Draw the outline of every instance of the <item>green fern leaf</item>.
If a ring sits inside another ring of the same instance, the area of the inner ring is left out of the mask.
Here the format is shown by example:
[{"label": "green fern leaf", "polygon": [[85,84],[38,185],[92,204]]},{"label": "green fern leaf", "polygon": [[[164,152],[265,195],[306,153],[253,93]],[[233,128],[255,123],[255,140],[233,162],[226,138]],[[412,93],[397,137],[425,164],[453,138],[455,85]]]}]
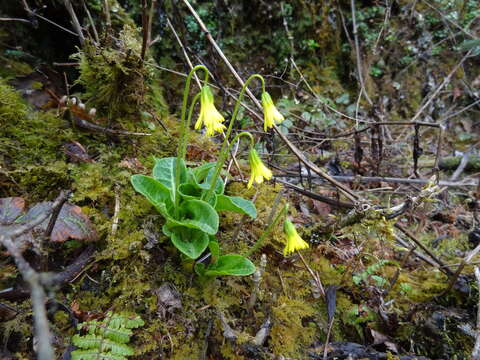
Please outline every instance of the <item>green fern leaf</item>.
[{"label": "green fern leaf", "polygon": [[119,355],[127,356],[135,354],[132,348],[127,345],[111,341],[100,336],[93,335],[89,335],[84,336],[74,335],[72,339],[74,345],[80,348],[87,349],[95,349],[102,353],[110,350],[112,354]]},{"label": "green fern leaf", "polygon": [[71,359],[74,360],[129,360],[125,357],[120,355],[116,355],[112,353],[98,353],[97,351],[89,350],[76,350],[71,353]]},{"label": "green fern leaf", "polygon": [[86,335],[74,335],[72,339],[73,344],[79,348],[79,349],[72,352],[72,360],[127,360],[128,356],[134,355],[133,349],[127,345],[133,332],[131,329],[144,325],[143,321],[140,317],[109,313],[103,321],[93,320],[78,325],[78,329],[88,332]]}]

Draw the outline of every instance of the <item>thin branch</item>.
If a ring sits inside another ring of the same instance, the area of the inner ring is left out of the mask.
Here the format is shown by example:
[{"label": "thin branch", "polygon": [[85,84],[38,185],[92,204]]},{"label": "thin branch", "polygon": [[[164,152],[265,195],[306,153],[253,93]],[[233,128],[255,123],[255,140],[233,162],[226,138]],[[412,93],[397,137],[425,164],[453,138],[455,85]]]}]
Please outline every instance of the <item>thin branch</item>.
[{"label": "thin branch", "polygon": [[355,0],[351,0],[351,9],[353,25],[353,31],[355,48],[356,56],[357,71],[359,80],[361,87],[361,91],[359,97],[361,97],[362,91],[370,105],[374,105],[368,94],[366,90],[364,81],[363,76],[362,60],[360,52],[360,44],[359,46],[357,27],[356,21]]},{"label": "thin branch", "polygon": [[416,120],[430,104],[435,98],[438,94],[443,88],[445,86],[449,83],[451,78],[455,73],[462,65],[465,61],[471,54],[473,49],[471,49],[471,50],[467,52],[461,60],[456,65],[452,70],[444,79],[442,83],[437,88],[427,101],[423,104],[414,116],[410,121],[412,122]]},{"label": "thin branch", "polygon": [[[479,293],[479,299],[477,307],[476,334],[476,339],[474,347],[472,353],[472,360],[479,360],[480,358],[480,290]],[[480,269],[476,266],[475,265],[474,272],[478,289],[480,289]]]},{"label": "thin branch", "polygon": [[2,18],[4,17],[0,18],[0,21],[15,21],[22,22],[26,23],[31,24],[31,22],[29,20],[21,18]]},{"label": "thin branch", "polygon": [[[363,183],[378,182],[395,183],[402,184],[421,185],[426,185],[431,181],[427,179],[412,179],[406,178],[384,177],[352,176],[336,176],[336,175],[331,177],[335,179],[335,180],[344,182]],[[467,182],[447,180],[439,180],[438,185],[442,186],[453,187],[478,186],[479,182],[474,180]],[[288,186],[292,185],[278,179],[281,178],[290,177],[296,177],[299,175],[297,173],[289,172],[284,175],[275,175],[275,177],[278,181],[283,183]],[[315,176],[311,176],[315,178],[320,178]]]},{"label": "thin branch", "polygon": [[50,236],[53,230],[57,219],[63,206],[67,200],[68,195],[69,197],[70,192],[67,192],[66,196],[62,199],[60,203],[54,208],[53,209],[51,217],[46,229],[45,234],[45,238],[51,237]]},{"label": "thin branch", "polygon": [[92,17],[90,12],[85,2],[85,0],[82,0],[82,2],[84,9],[86,13],[92,29],[96,43],[100,43],[100,41],[99,36]]},{"label": "thin branch", "polygon": [[[175,38],[181,49],[185,59],[190,69],[193,69],[193,64],[190,59],[186,50],[178,34],[172,24],[169,18],[167,16],[167,24],[172,32]],[[196,73],[194,73],[194,77],[197,84],[199,88],[203,88],[202,87],[201,83]]]},{"label": "thin branch", "polygon": [[79,38],[79,41],[82,47],[85,43],[85,38],[83,34],[82,28],[79,22],[72,5],[70,1],[71,0],[64,0],[64,3],[67,10],[72,20],[72,24]]},{"label": "thin branch", "polygon": [[394,226],[413,241],[414,243],[426,253],[428,254],[428,256],[438,264],[440,269],[445,272],[450,276],[454,275],[453,271],[442,261],[434,254],[420,241],[419,241],[415,235],[398,223],[397,222]]}]

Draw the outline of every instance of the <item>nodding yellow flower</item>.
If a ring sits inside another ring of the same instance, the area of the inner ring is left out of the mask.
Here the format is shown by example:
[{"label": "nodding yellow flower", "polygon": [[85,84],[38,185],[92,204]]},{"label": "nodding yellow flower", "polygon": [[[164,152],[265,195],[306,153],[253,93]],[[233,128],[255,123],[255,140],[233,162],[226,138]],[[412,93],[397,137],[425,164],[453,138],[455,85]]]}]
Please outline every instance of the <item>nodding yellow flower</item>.
[{"label": "nodding yellow flower", "polygon": [[227,128],[222,124],[225,120],[215,107],[214,102],[213,94],[209,86],[206,85],[202,87],[200,99],[200,105],[201,105],[199,117],[195,124],[195,129],[198,130],[204,125],[206,129],[206,136],[213,136],[215,132],[222,133]]},{"label": "nodding yellow flower", "polygon": [[284,229],[286,236],[286,245],[284,249],[284,256],[288,256],[287,255],[301,249],[305,249],[309,247],[308,243],[303,240],[298,234],[295,227],[290,220],[286,219],[284,225]]},{"label": "nodding yellow flower", "polygon": [[255,149],[251,149],[249,155],[249,159],[251,170],[251,176],[247,186],[247,188],[251,188],[254,181],[258,184],[263,183],[264,178],[268,180],[272,178],[272,172],[264,165]]},{"label": "nodding yellow flower", "polygon": [[270,128],[272,128],[274,124],[280,124],[284,119],[283,115],[279,112],[275,106],[271,97],[267,92],[262,92],[262,104],[264,112],[264,131],[266,131]]}]

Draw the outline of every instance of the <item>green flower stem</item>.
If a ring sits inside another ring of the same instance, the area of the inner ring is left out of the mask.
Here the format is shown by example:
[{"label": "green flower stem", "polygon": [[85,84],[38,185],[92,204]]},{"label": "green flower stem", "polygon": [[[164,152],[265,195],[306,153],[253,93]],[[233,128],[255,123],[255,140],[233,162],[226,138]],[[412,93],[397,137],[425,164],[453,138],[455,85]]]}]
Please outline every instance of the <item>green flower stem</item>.
[{"label": "green flower stem", "polygon": [[[186,138],[188,134],[186,123],[186,113],[188,101],[188,97],[190,90],[191,79],[196,71],[203,70],[205,74],[204,81],[206,83],[208,83],[209,72],[207,68],[203,65],[196,65],[190,72],[187,77],[183,94],[183,100],[181,114],[181,124],[179,141],[178,145],[176,166],[175,179],[175,213],[177,213],[179,202],[178,186],[179,186],[181,168],[179,159],[185,160],[185,153],[183,153],[183,148],[186,143]],[[191,113],[193,112],[194,102],[192,107],[191,105],[189,120],[191,117]]]},{"label": "green flower stem", "polygon": [[[185,135],[180,139],[181,143],[179,144],[178,157],[185,160],[186,154],[187,145],[188,131],[185,131]],[[188,129],[190,128],[191,120],[196,103],[200,100],[201,93],[197,93],[191,103],[187,119],[185,128]]]},{"label": "green flower stem", "polygon": [[250,257],[255,251],[262,247],[263,243],[268,235],[270,234],[273,229],[278,223],[282,217],[288,213],[288,209],[289,205],[287,203],[281,211],[280,211],[276,217],[262,234],[256,242],[249,250],[244,256],[246,257]]},{"label": "green flower stem", "polygon": [[[204,197],[205,200],[208,201],[214,191],[215,185],[220,174],[221,169],[227,157],[229,152],[227,148],[228,140],[232,130],[235,121],[239,111],[242,100],[243,100],[244,94],[249,84],[252,80],[256,78],[260,80],[262,85],[262,91],[265,92],[265,80],[261,75],[257,74],[253,74],[247,79],[240,92],[239,96],[235,105],[233,114],[225,135],[225,139],[222,145],[220,152],[219,159],[217,160],[217,164],[215,168],[215,173],[211,181],[210,187]],[[233,140],[232,144],[236,142]]]},{"label": "green flower stem", "polygon": [[[217,160],[217,165],[219,164],[218,163],[223,164],[226,160],[227,157],[235,143],[243,136],[244,136],[248,137],[250,141],[250,145],[249,146],[250,150],[253,149],[254,145],[254,139],[251,133],[247,132],[244,132],[237,134],[229,145],[225,152],[221,153],[219,159]],[[212,194],[215,188],[211,185],[208,191],[202,197],[203,200],[208,201],[208,200]],[[213,178],[215,180],[214,184],[216,184],[216,179],[218,179],[220,170],[221,170],[221,167],[219,167],[218,176],[216,172]]]}]

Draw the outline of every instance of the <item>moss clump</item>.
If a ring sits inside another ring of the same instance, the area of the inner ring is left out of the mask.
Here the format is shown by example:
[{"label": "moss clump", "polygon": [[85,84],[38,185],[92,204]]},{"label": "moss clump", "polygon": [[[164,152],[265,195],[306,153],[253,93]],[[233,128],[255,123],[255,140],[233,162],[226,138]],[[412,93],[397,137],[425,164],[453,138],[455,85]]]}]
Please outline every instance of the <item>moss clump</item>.
[{"label": "moss clump", "polygon": [[303,319],[315,315],[315,309],[310,306],[303,301],[296,299],[291,299],[284,296],[279,298],[277,305],[272,308],[273,322],[274,324],[271,331],[271,338],[270,343],[276,355],[284,355],[293,356],[297,355],[299,350],[308,346],[313,342],[315,332],[315,328],[303,325]]},{"label": "moss clump", "polygon": [[122,118],[126,118],[127,122],[141,119],[141,113],[145,111],[159,111],[164,114],[166,113],[166,104],[163,99],[161,87],[152,84],[156,81],[154,68],[141,58],[141,41],[138,30],[132,25],[125,25],[118,35],[118,41],[112,43],[107,40],[98,46],[88,42],[81,51],[73,56],[80,61],[80,75],[76,82],[85,88],[84,96],[88,101],[88,105],[97,109],[100,113],[117,122]]}]

